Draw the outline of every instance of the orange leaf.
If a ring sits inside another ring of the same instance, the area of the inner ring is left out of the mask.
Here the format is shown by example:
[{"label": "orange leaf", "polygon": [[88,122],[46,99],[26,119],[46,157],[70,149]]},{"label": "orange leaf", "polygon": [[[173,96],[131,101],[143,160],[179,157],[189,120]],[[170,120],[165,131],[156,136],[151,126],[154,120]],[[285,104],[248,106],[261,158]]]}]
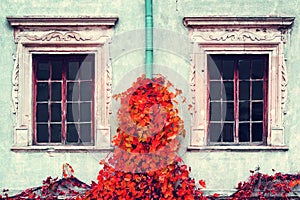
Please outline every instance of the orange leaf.
[{"label": "orange leaf", "polygon": [[199,183],[202,188],[206,188],[206,184],[205,181],[201,180],[199,180]]},{"label": "orange leaf", "polygon": [[216,193],[215,192],[212,196],[215,198],[219,197],[220,195]]}]

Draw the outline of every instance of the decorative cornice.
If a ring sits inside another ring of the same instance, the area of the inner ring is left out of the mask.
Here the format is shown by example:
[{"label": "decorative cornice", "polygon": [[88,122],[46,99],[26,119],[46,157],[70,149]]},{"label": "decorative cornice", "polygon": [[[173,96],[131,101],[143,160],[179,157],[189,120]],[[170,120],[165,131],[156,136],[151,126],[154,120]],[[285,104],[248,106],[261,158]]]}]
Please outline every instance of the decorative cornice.
[{"label": "decorative cornice", "polygon": [[53,32],[52,32],[45,34],[41,36],[33,35],[34,36],[29,35],[25,35],[25,36],[28,40],[35,41],[41,40],[42,41],[49,41],[53,40],[60,41],[69,41],[73,39],[77,41],[84,41],[93,39],[90,37],[85,37],[83,36],[79,33],[73,31],[65,32],[67,33],[63,33],[55,31]]},{"label": "decorative cornice", "polygon": [[24,16],[20,17],[10,16],[7,19],[10,25],[15,28],[30,29],[36,29],[43,28],[43,30],[48,28],[49,30],[53,27],[75,27],[79,28],[90,27],[94,27],[109,26],[107,27],[115,26],[116,22],[118,21],[118,17],[114,16],[110,17],[103,17],[99,16],[91,17],[86,16],[76,17],[69,17],[51,16],[53,17],[45,16]]},{"label": "decorative cornice", "polygon": [[183,20],[183,24],[188,27],[207,28],[225,27],[226,28],[240,27],[257,28],[255,27],[261,28],[268,27],[285,28],[289,28],[293,23],[295,18],[293,17],[239,17],[219,16],[214,16],[210,17],[184,17]]},{"label": "decorative cornice", "polygon": [[215,32],[204,32],[198,31],[193,34],[192,38],[196,38],[199,37],[206,41],[271,41],[279,37],[279,38],[283,37],[280,31],[277,35],[276,32],[271,33],[258,29],[248,29],[246,30],[231,30]]}]

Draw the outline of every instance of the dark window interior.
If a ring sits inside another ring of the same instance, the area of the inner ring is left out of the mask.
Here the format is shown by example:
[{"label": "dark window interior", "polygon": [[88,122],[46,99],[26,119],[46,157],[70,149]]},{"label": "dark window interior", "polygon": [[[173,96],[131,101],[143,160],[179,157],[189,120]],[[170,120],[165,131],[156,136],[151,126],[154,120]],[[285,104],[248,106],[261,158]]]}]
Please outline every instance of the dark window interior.
[{"label": "dark window interior", "polygon": [[34,133],[34,144],[83,144],[93,144],[93,121],[94,75],[94,55],[88,54],[73,54],[71,55],[33,55],[34,87]]},{"label": "dark window interior", "polygon": [[268,55],[209,55],[208,58],[209,94],[209,117],[208,138],[210,145],[215,143],[220,144],[266,144],[267,120],[267,99],[268,63]]}]

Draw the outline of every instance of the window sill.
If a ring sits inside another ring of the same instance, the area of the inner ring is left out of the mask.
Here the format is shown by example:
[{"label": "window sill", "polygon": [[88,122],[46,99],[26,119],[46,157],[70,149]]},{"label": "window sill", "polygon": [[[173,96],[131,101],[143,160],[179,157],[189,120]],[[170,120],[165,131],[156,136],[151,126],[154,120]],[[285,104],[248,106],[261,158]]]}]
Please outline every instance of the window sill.
[{"label": "window sill", "polygon": [[11,146],[11,151],[18,152],[60,152],[109,152],[113,150],[115,148],[113,147],[107,147],[103,148],[92,146],[13,146],[12,148]]},{"label": "window sill", "polygon": [[264,151],[288,151],[289,148],[286,146],[190,146],[186,149],[189,151],[238,151],[247,152]]}]

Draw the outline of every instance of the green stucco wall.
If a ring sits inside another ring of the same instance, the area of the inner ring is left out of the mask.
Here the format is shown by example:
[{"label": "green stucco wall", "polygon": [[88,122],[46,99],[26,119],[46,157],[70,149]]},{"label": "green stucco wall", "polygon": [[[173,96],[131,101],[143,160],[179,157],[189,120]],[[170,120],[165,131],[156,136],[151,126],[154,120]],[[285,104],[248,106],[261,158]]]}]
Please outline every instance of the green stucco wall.
[{"label": "green stucco wall", "polygon": [[[239,181],[244,180],[249,176],[249,170],[260,164],[262,172],[271,173],[272,167],[278,171],[294,173],[300,171],[300,132],[300,113],[300,85],[298,81],[300,77],[300,30],[299,26],[300,12],[300,0],[294,0],[189,0],[153,0],[154,27],[158,29],[164,29],[177,34],[184,38],[188,36],[188,30],[181,24],[184,16],[286,16],[296,17],[290,38],[286,47],[286,52],[288,76],[288,101],[286,106],[285,125],[286,144],[290,149],[286,151],[241,152],[219,151],[187,152],[183,154],[184,161],[192,168],[192,175],[197,179],[206,180],[208,189],[225,190],[233,189]],[[96,178],[100,167],[98,163],[100,159],[105,157],[106,152],[89,153],[80,153],[14,152],[9,149],[13,144],[13,126],[15,117],[12,113],[12,103],[11,92],[12,84],[13,58],[16,48],[14,43],[13,32],[6,19],[7,16],[47,15],[56,16],[86,16],[90,15],[109,16],[118,16],[119,20],[114,30],[116,35],[121,35],[131,31],[135,31],[144,28],[144,0],[84,0],[80,1],[74,0],[53,0],[49,1],[37,0],[1,0],[0,5],[0,70],[0,142],[0,188],[19,189],[40,185],[42,180],[50,175],[53,177],[61,175],[61,165],[66,162],[70,163],[75,170],[75,176],[88,183]],[[183,89],[185,95],[189,95],[188,88],[189,74],[190,67],[187,60],[186,51],[181,54],[157,49],[154,53],[154,60],[155,64],[154,73],[162,73],[178,87]],[[113,74],[113,92],[120,92],[140,75],[144,60],[144,51],[136,50],[112,60]],[[189,115],[184,114],[188,130]],[[128,74],[132,75],[124,80],[124,74]],[[178,75],[184,79],[179,81]],[[172,44],[168,47],[173,49]],[[113,112],[117,111],[113,108]]]}]

